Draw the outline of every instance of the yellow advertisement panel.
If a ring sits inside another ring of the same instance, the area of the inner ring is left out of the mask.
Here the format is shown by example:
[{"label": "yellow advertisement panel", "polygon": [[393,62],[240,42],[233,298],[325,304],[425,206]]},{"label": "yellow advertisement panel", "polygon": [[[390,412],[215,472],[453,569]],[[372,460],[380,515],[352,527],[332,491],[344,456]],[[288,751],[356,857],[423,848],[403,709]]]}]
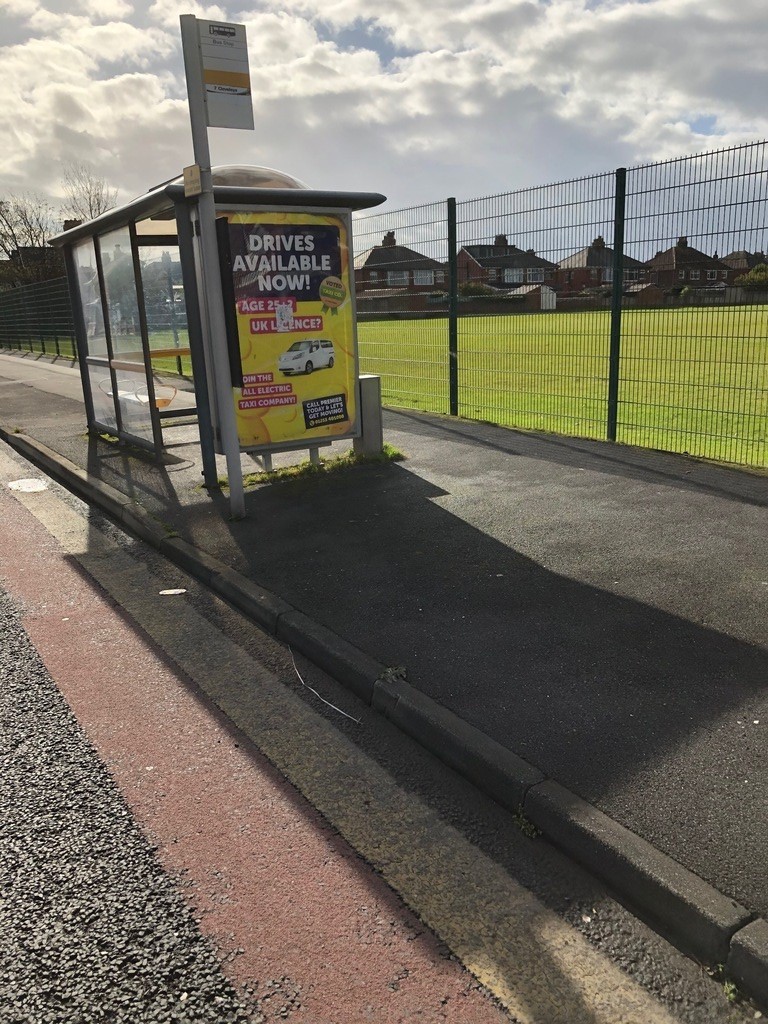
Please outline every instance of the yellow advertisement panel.
[{"label": "yellow advertisement panel", "polygon": [[347,436],[355,432],[357,412],[356,386],[357,378],[356,341],[352,303],[347,221],[341,216],[306,212],[252,211],[227,214],[228,243],[243,386],[233,389],[240,447],[276,446],[318,439]]}]

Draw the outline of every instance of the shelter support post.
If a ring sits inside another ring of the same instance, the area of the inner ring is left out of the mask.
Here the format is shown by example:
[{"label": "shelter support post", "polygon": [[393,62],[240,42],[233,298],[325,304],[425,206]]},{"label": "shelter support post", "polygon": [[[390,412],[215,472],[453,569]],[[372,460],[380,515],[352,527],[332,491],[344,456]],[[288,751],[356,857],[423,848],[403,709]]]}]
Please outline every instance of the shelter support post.
[{"label": "shelter support post", "polygon": [[207,341],[211,357],[210,363],[216,400],[220,444],[226,460],[230,492],[230,511],[234,520],[245,517],[244,487],[226,337],[226,324],[220,274],[210,156],[205,111],[205,97],[195,17],[183,14],[180,18],[184,59],[188,87],[190,116],[195,163],[200,167],[201,192],[198,198],[198,210],[200,237],[201,273],[206,300],[201,309],[207,319]]},{"label": "shelter support post", "polygon": [[188,207],[182,203],[176,203],[175,209],[180,259],[188,317],[188,330],[190,357],[194,384],[204,483],[205,487],[210,489],[218,487],[218,476],[215,458],[214,438],[201,325],[199,314],[200,306],[194,263],[192,233]]}]

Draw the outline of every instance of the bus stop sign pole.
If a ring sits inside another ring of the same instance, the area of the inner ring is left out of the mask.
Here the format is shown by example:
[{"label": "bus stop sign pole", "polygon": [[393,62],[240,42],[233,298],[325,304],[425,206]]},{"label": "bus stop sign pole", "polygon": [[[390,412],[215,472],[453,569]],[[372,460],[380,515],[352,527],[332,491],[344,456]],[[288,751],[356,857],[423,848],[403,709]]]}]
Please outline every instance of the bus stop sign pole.
[{"label": "bus stop sign pole", "polygon": [[[206,298],[200,313],[207,317],[207,368],[213,379],[219,440],[226,461],[230,492],[230,511],[234,520],[246,516],[241,461],[227,346],[225,313],[220,277],[210,156],[207,130],[209,126],[244,128],[254,128],[248,76],[244,26],[201,21],[192,15],[180,15],[180,22],[195,163],[200,167],[200,191],[198,206],[200,236],[201,274]],[[205,53],[200,41],[203,30],[208,33]],[[212,97],[211,110],[208,104],[208,89]]]}]

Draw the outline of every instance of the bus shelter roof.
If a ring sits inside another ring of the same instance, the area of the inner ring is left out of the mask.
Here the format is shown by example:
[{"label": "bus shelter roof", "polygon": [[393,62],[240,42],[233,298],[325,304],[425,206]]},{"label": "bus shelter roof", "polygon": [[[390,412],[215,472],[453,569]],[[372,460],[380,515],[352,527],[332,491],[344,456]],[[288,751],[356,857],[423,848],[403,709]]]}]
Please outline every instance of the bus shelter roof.
[{"label": "bus shelter roof", "polygon": [[[297,184],[280,187],[261,187],[237,184],[216,184],[218,168],[213,168],[214,181],[213,190],[215,205],[222,207],[242,206],[265,207],[299,207],[341,209],[354,211],[371,208],[384,202],[386,197],[378,193],[316,190]],[[176,205],[182,203],[195,204],[197,197],[187,197],[180,177],[159,186],[121,206],[52,237],[49,244],[61,247],[137,222],[146,220],[165,221],[173,219]],[[270,180],[290,182],[297,181],[279,173]],[[219,175],[219,180],[227,180],[227,175]]]}]

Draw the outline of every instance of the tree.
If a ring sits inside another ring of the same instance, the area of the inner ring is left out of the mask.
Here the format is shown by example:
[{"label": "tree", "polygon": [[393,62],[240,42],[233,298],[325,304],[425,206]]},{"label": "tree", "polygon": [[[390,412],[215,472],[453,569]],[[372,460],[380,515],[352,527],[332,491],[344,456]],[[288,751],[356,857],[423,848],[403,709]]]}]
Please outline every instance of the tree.
[{"label": "tree", "polygon": [[746,274],[742,275],[735,280],[734,284],[749,290],[762,291],[768,291],[768,264],[764,263],[759,263]]},{"label": "tree", "polygon": [[65,194],[64,210],[75,218],[82,221],[91,220],[115,206],[117,199],[117,190],[111,189],[103,178],[97,177],[89,164],[73,162],[66,166],[65,173],[62,182]]},{"label": "tree", "polygon": [[9,262],[3,276],[18,283],[24,283],[49,278],[62,272],[59,253],[48,245],[48,238],[58,231],[58,215],[49,203],[32,192],[16,195],[10,194],[0,201],[0,256]]},{"label": "tree", "polygon": [[41,248],[48,244],[48,238],[58,230],[58,217],[53,207],[45,200],[33,193],[9,194],[7,198],[0,201],[0,253],[10,259],[15,252],[25,247]]}]

